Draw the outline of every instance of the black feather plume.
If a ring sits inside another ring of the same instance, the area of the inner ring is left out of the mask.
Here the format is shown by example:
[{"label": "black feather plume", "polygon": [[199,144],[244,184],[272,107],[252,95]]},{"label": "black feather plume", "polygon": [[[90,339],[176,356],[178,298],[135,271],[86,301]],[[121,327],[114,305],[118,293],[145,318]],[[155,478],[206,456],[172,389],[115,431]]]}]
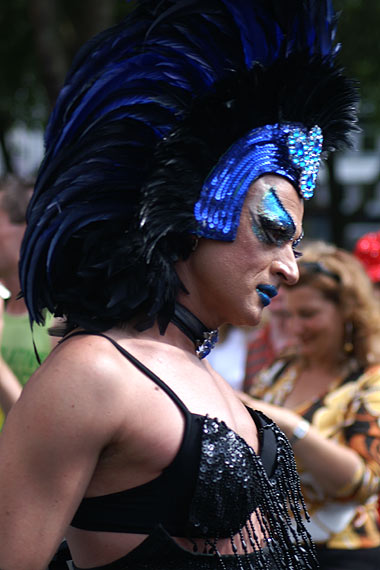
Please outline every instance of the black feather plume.
[{"label": "black feather plume", "polygon": [[175,262],[191,254],[191,234],[196,231],[193,209],[204,180],[219,158],[231,144],[255,127],[285,121],[301,123],[309,127],[318,124],[323,130],[325,152],[346,146],[356,121],[356,88],[335,64],[336,50],[334,43],[336,18],[329,0],[141,0],[137,8],[124,22],[100,34],[84,46],[75,59],[49,122],[45,138],[46,153],[27,215],[27,228],[22,247],[20,267],[21,286],[32,319],[41,322],[45,306],[54,314],[65,315],[70,323],[101,330],[138,316],[140,328],[150,325],[157,319],[163,332],[172,315],[175,299],[182,286],[174,269]]}]

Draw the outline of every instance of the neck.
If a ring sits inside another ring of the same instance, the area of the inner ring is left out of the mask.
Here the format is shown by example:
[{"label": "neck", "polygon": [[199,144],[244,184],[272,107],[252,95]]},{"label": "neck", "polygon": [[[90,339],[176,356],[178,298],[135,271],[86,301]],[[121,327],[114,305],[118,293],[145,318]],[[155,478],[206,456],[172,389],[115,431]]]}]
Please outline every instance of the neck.
[{"label": "neck", "polygon": [[121,327],[115,327],[115,332],[119,338],[127,336],[142,341],[149,341],[161,343],[181,349],[193,354],[194,354],[194,346],[191,340],[172,323],[169,323],[163,335],[160,333],[157,321],[153,326],[142,331],[138,331],[132,322]]},{"label": "neck", "polygon": [[172,318],[172,323],[188,337],[193,343],[197,354],[199,358],[203,358],[208,355],[218,340],[218,334],[217,330],[210,330],[188,309],[179,303],[176,303],[174,314]]},{"label": "neck", "polygon": [[346,365],[345,361],[337,360],[336,355],[330,359],[325,357],[321,358],[305,357],[301,356],[301,361],[303,367],[309,370],[317,370],[326,373],[326,375],[333,376],[335,377],[343,374],[346,369]]}]

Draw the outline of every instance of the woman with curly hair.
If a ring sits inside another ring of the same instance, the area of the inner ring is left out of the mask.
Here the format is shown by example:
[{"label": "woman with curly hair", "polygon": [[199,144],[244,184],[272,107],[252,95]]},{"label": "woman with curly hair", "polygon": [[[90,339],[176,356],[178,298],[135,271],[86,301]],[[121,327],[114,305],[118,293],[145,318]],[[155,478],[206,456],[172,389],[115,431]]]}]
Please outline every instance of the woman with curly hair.
[{"label": "woman with curly hair", "polygon": [[348,252],[323,242],[317,242],[305,248],[299,263],[300,279],[292,289],[284,284],[284,294],[288,316],[288,327],[294,337],[295,345],[269,368],[259,374],[258,381],[249,394],[262,401],[245,398],[248,404],[263,411],[280,425],[292,444],[301,478],[302,488],[311,518],[309,529],[317,546],[317,554],[322,570],[361,568],[371,570],[378,568],[380,551],[380,532],[376,507],[380,478],[380,322],[379,305],[374,296],[373,287],[359,261]]}]

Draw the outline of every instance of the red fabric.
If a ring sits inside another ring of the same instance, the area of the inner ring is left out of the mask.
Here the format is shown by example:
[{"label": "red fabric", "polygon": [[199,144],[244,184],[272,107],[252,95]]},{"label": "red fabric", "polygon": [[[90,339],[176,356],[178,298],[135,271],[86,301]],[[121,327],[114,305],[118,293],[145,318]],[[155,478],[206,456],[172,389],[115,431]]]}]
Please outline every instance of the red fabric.
[{"label": "red fabric", "polygon": [[275,353],[270,337],[270,332],[269,323],[259,330],[253,339],[248,344],[246,366],[245,377],[243,385],[243,390],[247,393],[254,383],[256,374],[262,369],[270,365],[274,361]]},{"label": "red fabric", "polygon": [[373,283],[380,283],[380,231],[378,232],[371,232],[364,235],[357,241],[354,250],[354,254],[362,263],[366,271]]}]

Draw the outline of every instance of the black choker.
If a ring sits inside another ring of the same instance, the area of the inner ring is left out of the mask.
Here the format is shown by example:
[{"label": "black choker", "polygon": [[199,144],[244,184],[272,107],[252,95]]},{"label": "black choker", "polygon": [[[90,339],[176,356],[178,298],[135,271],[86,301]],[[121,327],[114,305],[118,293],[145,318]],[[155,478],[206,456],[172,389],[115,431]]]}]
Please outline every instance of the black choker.
[{"label": "black choker", "polygon": [[201,359],[207,356],[218,341],[218,330],[208,330],[200,320],[181,304],[176,303],[175,307],[174,314],[171,320],[194,344],[197,356]]}]

